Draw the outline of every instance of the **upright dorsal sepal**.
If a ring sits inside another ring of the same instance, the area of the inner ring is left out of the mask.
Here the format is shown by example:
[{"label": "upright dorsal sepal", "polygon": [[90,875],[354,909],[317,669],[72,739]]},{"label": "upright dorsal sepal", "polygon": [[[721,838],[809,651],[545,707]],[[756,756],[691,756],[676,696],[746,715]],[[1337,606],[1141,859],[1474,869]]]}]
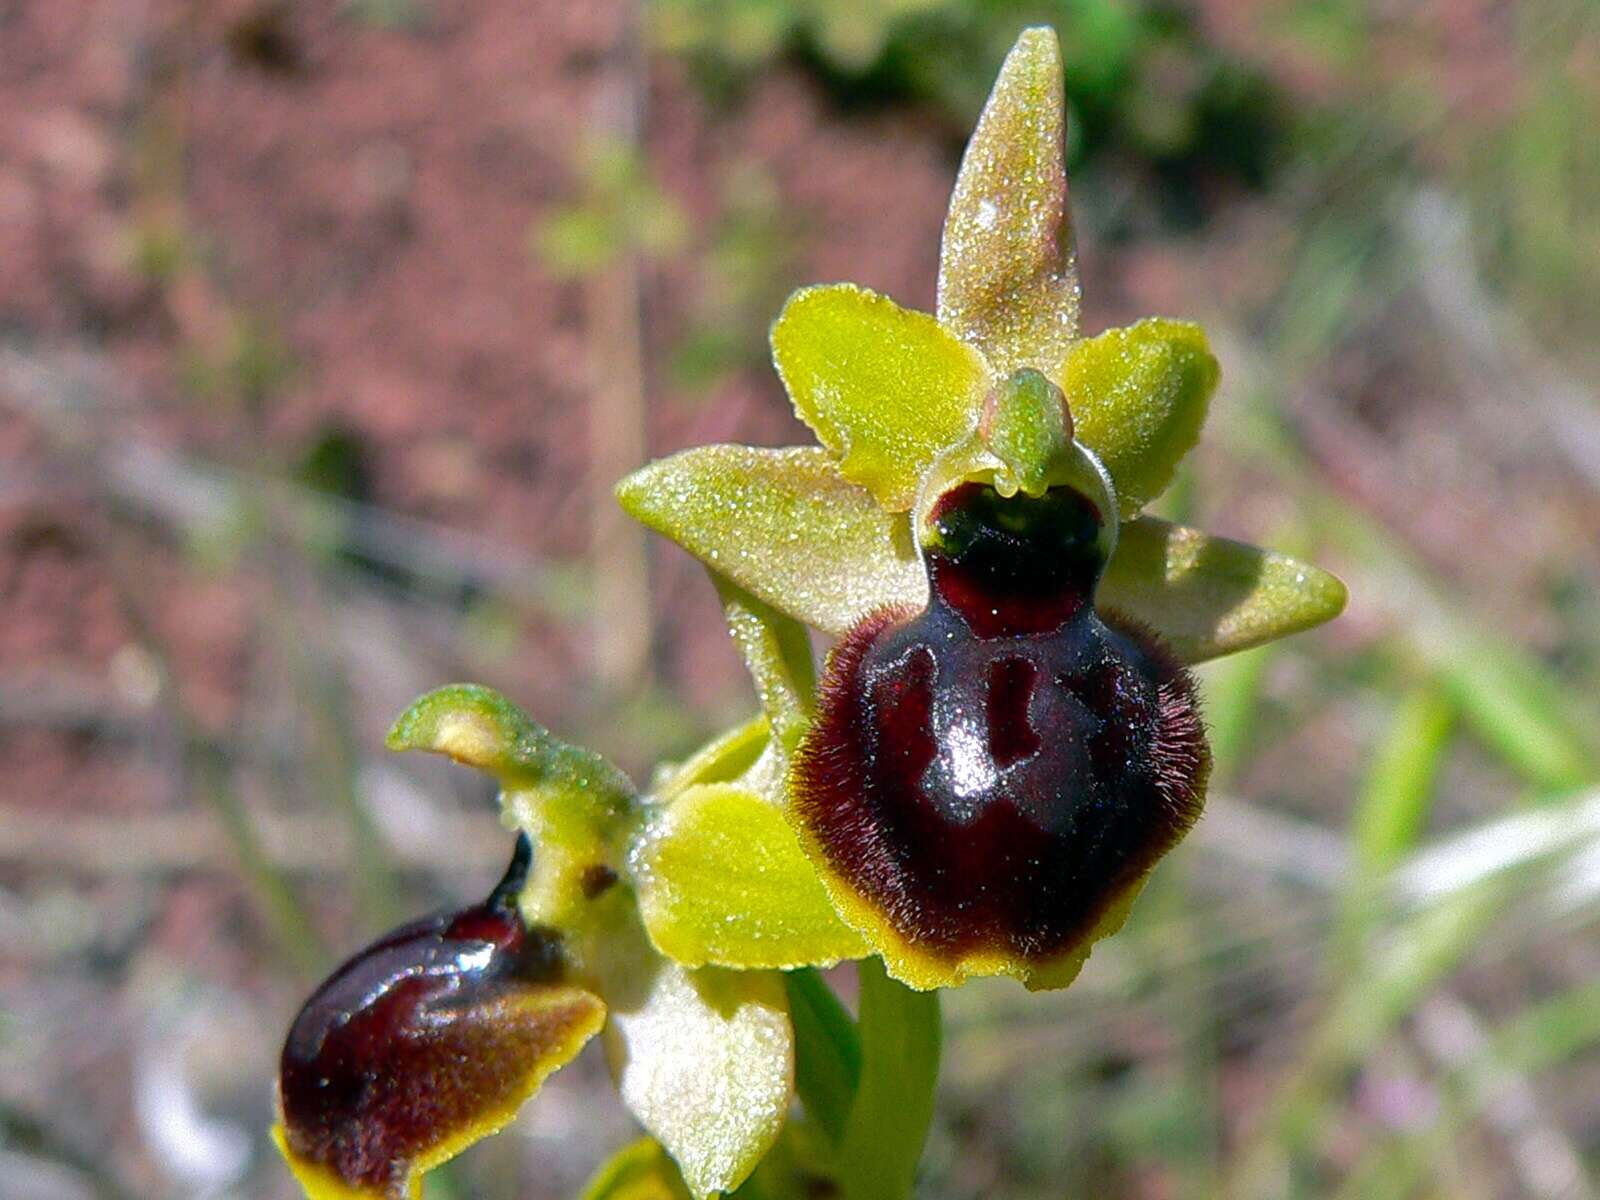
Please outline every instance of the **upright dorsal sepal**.
[{"label": "upright dorsal sepal", "polygon": [[936,311],[940,322],[965,341],[981,350],[997,373],[1004,375],[1028,365],[1054,377],[1079,329],[1080,294],[1066,185],[1064,77],[1059,43],[1051,28],[1026,29],[1008,56],[964,156],[943,229]]}]

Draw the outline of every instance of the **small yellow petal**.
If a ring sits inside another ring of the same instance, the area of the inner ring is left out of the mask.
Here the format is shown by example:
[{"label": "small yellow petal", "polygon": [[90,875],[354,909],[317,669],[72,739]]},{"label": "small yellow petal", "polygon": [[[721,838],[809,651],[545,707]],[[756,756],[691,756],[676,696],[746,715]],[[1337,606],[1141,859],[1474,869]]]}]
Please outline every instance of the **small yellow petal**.
[{"label": "small yellow petal", "polygon": [[1220,372],[1202,329],[1193,323],[1151,317],[1126,328],[1118,328],[1072,345],[1058,375],[1074,421],[1075,437],[1096,454],[1115,484],[1121,515],[1133,516],[1168,485],[1180,460],[1196,445]]},{"label": "small yellow petal", "polygon": [[805,965],[826,966],[867,953],[861,938],[841,923],[811,863],[779,809],[760,796],[732,784],[709,784],[689,789],[654,819],[633,855],[641,912],[654,944],[664,954],[687,966],[717,965],[741,968],[791,968]]},{"label": "small yellow petal", "polygon": [[774,362],[799,416],[838,457],[842,477],[869,489],[882,505],[897,512],[911,507],[922,474],[942,450],[960,440],[976,426],[990,375],[981,355],[925,314],[901,308],[888,298],[849,283],[801,289],[791,297],[770,333]]},{"label": "small yellow petal", "polygon": [[733,781],[751,767],[770,742],[770,729],[765,715],[760,715],[713,738],[682,763],[659,770],[656,785],[651,788],[654,804],[668,805],[696,784]]}]

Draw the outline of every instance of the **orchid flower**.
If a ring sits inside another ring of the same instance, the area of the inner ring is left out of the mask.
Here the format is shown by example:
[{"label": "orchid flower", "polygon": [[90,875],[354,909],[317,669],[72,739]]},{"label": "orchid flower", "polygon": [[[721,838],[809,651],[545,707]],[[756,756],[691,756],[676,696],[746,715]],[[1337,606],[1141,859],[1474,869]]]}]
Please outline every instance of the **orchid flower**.
[{"label": "orchid flower", "polygon": [[[1069,985],[1096,941],[1120,927],[1150,870],[1202,814],[1210,757],[1190,665],[1324,623],[1344,607],[1345,589],[1332,575],[1283,555],[1142,515],[1198,439],[1220,368],[1197,325],[1159,318],[1084,338],[1064,166],[1063,70],[1054,33],[1033,28],[1012,49],[965,154],[945,224],[934,316],[848,283],[801,289],[771,329],[774,366],[818,445],[780,449],[696,447],[638,470],[617,488],[625,510],[705,563],[759,694],[761,713],[655,777],[643,792],[600,756],[560,741],[495,692],[462,684],[423,696],[394,726],[390,747],[441,752],[498,779],[503,817],[520,839],[505,879],[483,904],[404,927],[356,956],[317,990],[292,1027],[280,1073],[278,1143],[312,1200],[418,1196],[423,1173],[509,1120],[546,1077],[600,1033],[622,1100],[650,1134],[597,1175],[589,1197],[715,1195],[738,1189],[783,1135],[797,1084],[796,971],[864,959],[861,1029],[883,1026],[888,986],[907,998],[985,975],[1013,975],[1032,990]],[[800,1093],[847,1197],[907,1195],[921,1133],[901,1153],[872,1141],[873,1120],[926,1129],[926,1115],[877,1114],[870,1044],[866,1064],[832,1071],[849,1095],[827,1103],[822,1068],[799,1058]],[[836,639],[818,682],[809,629]]]}]

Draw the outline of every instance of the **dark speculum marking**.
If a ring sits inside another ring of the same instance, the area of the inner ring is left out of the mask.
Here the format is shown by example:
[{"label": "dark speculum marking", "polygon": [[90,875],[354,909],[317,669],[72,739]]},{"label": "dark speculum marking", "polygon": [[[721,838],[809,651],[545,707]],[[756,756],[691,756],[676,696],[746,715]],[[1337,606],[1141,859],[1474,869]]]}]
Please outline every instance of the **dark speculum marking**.
[{"label": "dark speculum marking", "polygon": [[[530,848],[524,835],[506,876],[483,904],[418,920],[389,934],[350,959],[312,994],[291,1027],[281,1058],[279,1091],[286,1136],[295,1154],[328,1167],[350,1184],[399,1195],[414,1160],[520,1099],[531,1064],[567,1039],[595,1001],[580,989],[562,985],[563,961],[560,937],[549,930],[524,928],[515,901],[527,877]],[[549,992],[552,1004],[528,1005],[525,999],[538,988]]]},{"label": "dark speculum marking", "polygon": [[585,867],[580,876],[580,887],[585,899],[594,900],[601,896],[619,881],[616,871],[601,862]]},{"label": "dark speculum marking", "polygon": [[1001,498],[989,487],[968,483],[940,499],[932,513],[934,536],[926,554],[931,600],[923,612],[883,611],[865,619],[832,650],[821,687],[818,714],[797,759],[791,803],[832,869],[917,951],[944,961],[991,950],[1018,960],[1046,960],[1075,948],[1106,912],[1192,826],[1202,806],[1209,756],[1191,678],[1147,629],[1094,611],[1100,515],[1086,498],[1060,487],[1039,498]]}]

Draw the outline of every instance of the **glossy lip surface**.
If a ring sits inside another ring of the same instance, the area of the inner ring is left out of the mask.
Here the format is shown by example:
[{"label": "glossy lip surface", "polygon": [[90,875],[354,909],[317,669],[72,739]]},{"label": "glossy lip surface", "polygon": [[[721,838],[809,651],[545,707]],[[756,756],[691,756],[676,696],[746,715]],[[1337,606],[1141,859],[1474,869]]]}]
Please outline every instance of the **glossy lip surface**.
[{"label": "glossy lip surface", "polygon": [[1098,617],[1091,602],[1100,565],[1090,552],[1098,517],[1078,495],[1000,499],[988,488],[965,484],[940,501],[932,521],[938,536],[927,552],[932,598],[920,614],[892,609],[867,618],[834,649],[825,672],[817,718],[797,761],[790,807],[831,883],[850,892],[908,957],[932,960],[956,975],[967,961],[990,963],[1023,975],[1035,964],[1073,954],[1198,816],[1209,759],[1190,678],[1153,636],[1131,624]]},{"label": "glossy lip surface", "polygon": [[1036,499],[1021,494],[1005,499],[985,484],[965,483],[942,496],[929,514],[935,542],[927,549],[925,563],[933,599],[959,614],[975,635],[985,638],[1048,633],[1059,629],[1090,603],[1104,564],[1097,552],[1097,533],[1104,518],[1091,500],[1071,488],[1056,488]]},{"label": "glossy lip surface", "polygon": [[[439,914],[401,927],[350,959],[310,997],[290,1029],[281,1060],[279,1094],[288,1145],[301,1158],[327,1166],[348,1183],[388,1192],[402,1187],[415,1161],[518,1099],[525,1090],[531,1056],[537,1062],[541,1046],[564,1030],[562,992],[581,1005],[585,993],[558,985],[563,971],[560,938],[549,931],[523,928],[513,901],[526,877],[527,849],[524,838],[506,878],[486,902],[456,913]],[[528,1006],[530,994],[541,994],[554,1003]]]}]

